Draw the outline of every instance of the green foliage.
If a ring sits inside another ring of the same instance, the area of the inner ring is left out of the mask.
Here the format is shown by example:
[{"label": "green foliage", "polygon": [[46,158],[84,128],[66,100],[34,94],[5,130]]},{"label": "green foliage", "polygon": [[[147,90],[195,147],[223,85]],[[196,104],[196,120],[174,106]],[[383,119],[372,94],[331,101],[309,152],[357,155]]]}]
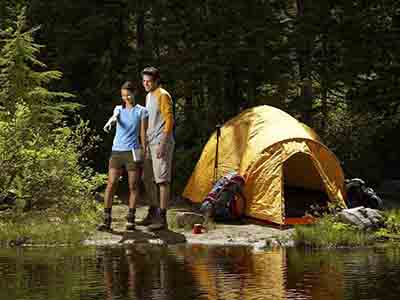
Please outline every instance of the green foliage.
[{"label": "green foliage", "polygon": [[356,228],[348,224],[345,224],[337,221],[333,216],[328,215],[319,219],[317,223],[312,225],[296,225],[293,237],[297,244],[311,247],[320,248],[344,247],[359,246],[364,246],[372,244],[375,240],[375,236],[370,233],[363,232]]},{"label": "green foliage", "polygon": [[[95,174],[90,168],[80,166],[86,154],[97,140],[88,127],[88,123],[81,121],[74,129],[64,126],[60,123],[67,108],[76,107],[76,105],[59,101],[63,98],[73,96],[67,93],[51,92],[45,87],[50,81],[61,77],[61,73],[54,71],[34,71],[35,67],[46,67],[36,58],[41,46],[34,43],[32,35],[35,30],[24,31],[25,19],[23,10],[15,23],[15,27],[8,30],[9,35],[0,53],[2,69],[0,76],[1,87],[0,96],[4,110],[0,117],[0,151],[1,155],[0,166],[4,170],[0,182],[0,199],[7,197],[16,197],[17,206],[25,209],[40,208],[56,205],[60,208],[70,210],[79,209],[84,201],[92,200],[91,192],[103,183],[104,178]],[[50,100],[57,100],[61,103],[51,103]]]},{"label": "green foliage", "polygon": [[397,242],[400,241],[400,210],[398,209],[395,209],[387,211],[384,214],[385,219],[384,226],[377,231],[376,234],[377,237],[386,240],[392,240]]},{"label": "green foliage", "polygon": [[[122,82],[127,79],[138,80],[141,68],[147,65],[156,65],[161,69],[163,84],[176,101],[180,116],[177,131],[177,153],[190,157],[199,157],[199,145],[203,146],[217,123],[223,123],[244,108],[265,104],[282,108],[314,129],[339,157],[347,174],[352,177],[362,177],[377,184],[384,177],[396,177],[399,166],[399,155],[391,142],[397,138],[399,127],[399,50],[400,44],[398,13],[400,2],[395,0],[375,1],[254,1],[246,2],[235,0],[192,2],[188,3],[176,0],[164,1],[84,1],[29,1],[27,20],[35,27],[41,24],[41,30],[32,32],[39,41],[48,45],[43,55],[43,62],[63,70],[65,79],[57,84],[64,90],[74,91],[80,104],[86,105],[82,113],[95,128],[101,129],[118,100],[114,98]],[[104,169],[112,137],[106,137],[98,151],[88,154],[95,159],[97,169]],[[176,162],[179,185],[176,190],[181,190],[194,163],[180,158]],[[5,8],[6,4],[0,4],[0,19],[14,26]],[[27,2],[20,0],[12,0],[9,4]],[[143,92],[138,102],[144,103]],[[24,51],[39,49],[23,47]],[[28,40],[28,33],[21,41]],[[3,35],[8,40],[13,36]]]},{"label": "green foliage", "polygon": [[29,244],[46,246],[63,245],[77,245],[83,241],[93,229],[98,218],[98,213],[101,209],[93,206],[92,208],[83,210],[79,213],[72,214],[66,213],[60,213],[60,211],[52,209],[26,213],[17,214],[11,213],[1,216],[0,221],[0,244],[11,246],[19,241]]},{"label": "green foliage", "polygon": [[34,42],[33,35],[38,29],[25,30],[26,23],[23,9],[11,28],[7,29],[0,53],[0,63],[1,67],[0,80],[0,168],[2,172],[0,179],[0,203],[7,198],[15,201],[14,209],[5,211],[0,214],[0,241],[7,242],[27,239],[27,243],[42,244],[72,244],[80,242],[94,228],[93,224],[97,219],[99,210],[94,200],[94,191],[105,182],[105,176],[95,173],[88,165],[87,154],[95,148],[100,138],[89,127],[89,122],[76,118],[75,125],[70,126],[65,122],[66,112],[73,112],[79,105],[62,100],[73,96],[68,93],[51,91],[46,88],[52,81],[60,79],[62,74],[58,71],[47,71],[44,64],[38,58],[39,52],[43,47]]},{"label": "green foliage", "polygon": [[26,25],[25,14],[25,9],[23,9],[12,27],[5,29],[5,35],[4,44],[0,52],[0,83],[1,87],[0,94],[0,102],[8,113],[12,116],[16,113],[17,105],[20,104],[27,106],[32,113],[32,121],[58,121],[62,118],[64,109],[73,109],[77,108],[78,104],[69,103],[51,102],[51,100],[59,100],[63,98],[73,97],[72,94],[60,92],[52,92],[45,88],[51,81],[61,79],[62,73],[58,71],[39,71],[35,69],[46,68],[45,64],[37,59],[38,54],[43,46],[35,43],[33,39],[33,34],[40,28],[38,27],[29,30],[25,30]]},{"label": "green foliage", "polygon": [[84,167],[80,164],[83,157],[82,147],[85,141],[90,145],[96,138],[88,129],[87,123],[81,121],[75,128],[63,127],[55,128],[46,135],[41,135],[41,128],[29,125],[29,110],[21,105],[17,110],[16,119],[8,122],[0,122],[0,126],[4,129],[0,132],[0,152],[2,156],[0,165],[5,171],[0,182],[0,195],[4,197],[8,195],[14,195],[21,207],[28,208],[37,207],[47,207],[55,204],[60,208],[69,210],[78,209],[84,201],[93,200],[92,192],[105,182],[104,176],[96,174],[88,167]]},{"label": "green foliage", "polygon": [[400,210],[392,210],[386,213],[386,215],[385,226],[390,233],[396,234],[400,234]]}]

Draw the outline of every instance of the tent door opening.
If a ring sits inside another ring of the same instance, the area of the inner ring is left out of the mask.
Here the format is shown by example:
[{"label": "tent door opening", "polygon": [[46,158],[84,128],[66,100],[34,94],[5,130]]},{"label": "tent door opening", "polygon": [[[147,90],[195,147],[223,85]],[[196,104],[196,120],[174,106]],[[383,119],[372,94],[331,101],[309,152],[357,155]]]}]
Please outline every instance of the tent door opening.
[{"label": "tent door opening", "polygon": [[283,175],[284,189],[283,193],[285,206],[285,218],[301,218],[305,216],[307,212],[310,212],[312,205],[317,205],[320,207],[326,207],[329,199],[326,193],[323,181],[314,164],[311,157],[309,155],[302,153],[296,153],[283,163]]}]

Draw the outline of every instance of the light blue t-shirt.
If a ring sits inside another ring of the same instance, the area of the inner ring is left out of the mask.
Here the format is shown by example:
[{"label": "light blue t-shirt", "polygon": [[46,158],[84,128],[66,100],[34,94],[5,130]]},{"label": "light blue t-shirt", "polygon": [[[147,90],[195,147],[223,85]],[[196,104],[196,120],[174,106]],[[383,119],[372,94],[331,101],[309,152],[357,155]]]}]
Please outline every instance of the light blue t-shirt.
[{"label": "light blue t-shirt", "polygon": [[116,131],[112,147],[112,151],[130,151],[133,149],[137,149],[141,148],[139,137],[140,128],[142,119],[148,118],[148,113],[145,107],[137,104],[132,108],[128,109],[124,108],[120,105],[116,106],[114,110],[114,114],[120,111],[117,120]]}]

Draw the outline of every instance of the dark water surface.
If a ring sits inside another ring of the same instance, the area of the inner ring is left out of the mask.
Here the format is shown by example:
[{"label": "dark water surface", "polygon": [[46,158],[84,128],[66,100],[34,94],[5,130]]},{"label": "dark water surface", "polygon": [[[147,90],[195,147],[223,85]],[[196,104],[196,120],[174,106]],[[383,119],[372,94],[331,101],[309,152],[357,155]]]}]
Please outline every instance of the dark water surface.
[{"label": "dark water surface", "polygon": [[101,299],[168,299],[175,300],[188,299],[192,300],[199,299],[321,299],[400,299],[400,248],[351,250],[307,251],[296,249],[281,249],[255,253],[249,248],[235,247],[234,248],[179,245],[170,247],[142,246],[133,246],[122,248],[95,248],[73,249],[60,248],[48,249],[0,249],[0,300],[45,299],[55,300],[68,299],[96,300]]}]

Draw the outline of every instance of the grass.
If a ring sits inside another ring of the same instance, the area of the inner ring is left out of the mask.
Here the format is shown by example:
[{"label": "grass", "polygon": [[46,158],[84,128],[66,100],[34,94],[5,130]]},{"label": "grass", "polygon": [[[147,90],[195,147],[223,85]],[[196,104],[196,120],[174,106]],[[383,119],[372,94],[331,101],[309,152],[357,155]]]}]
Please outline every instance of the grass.
[{"label": "grass", "polygon": [[376,234],[378,238],[392,241],[396,242],[400,242],[400,209],[393,209],[384,212],[384,216],[385,220],[384,227],[379,229]]},{"label": "grass", "polygon": [[60,245],[75,245],[79,244],[85,239],[96,229],[94,225],[98,218],[98,212],[95,210],[82,212],[74,215],[54,211],[49,211],[33,212],[21,214],[16,214],[10,211],[6,216],[3,212],[0,219],[0,242],[2,246],[17,246],[21,244],[49,246]]},{"label": "grass", "polygon": [[332,216],[323,216],[316,224],[310,225],[299,225],[295,227],[295,231],[293,237],[296,243],[295,244],[308,246],[316,248],[354,247],[371,245],[376,241],[376,237],[375,233],[362,231],[351,225],[339,222]]}]

